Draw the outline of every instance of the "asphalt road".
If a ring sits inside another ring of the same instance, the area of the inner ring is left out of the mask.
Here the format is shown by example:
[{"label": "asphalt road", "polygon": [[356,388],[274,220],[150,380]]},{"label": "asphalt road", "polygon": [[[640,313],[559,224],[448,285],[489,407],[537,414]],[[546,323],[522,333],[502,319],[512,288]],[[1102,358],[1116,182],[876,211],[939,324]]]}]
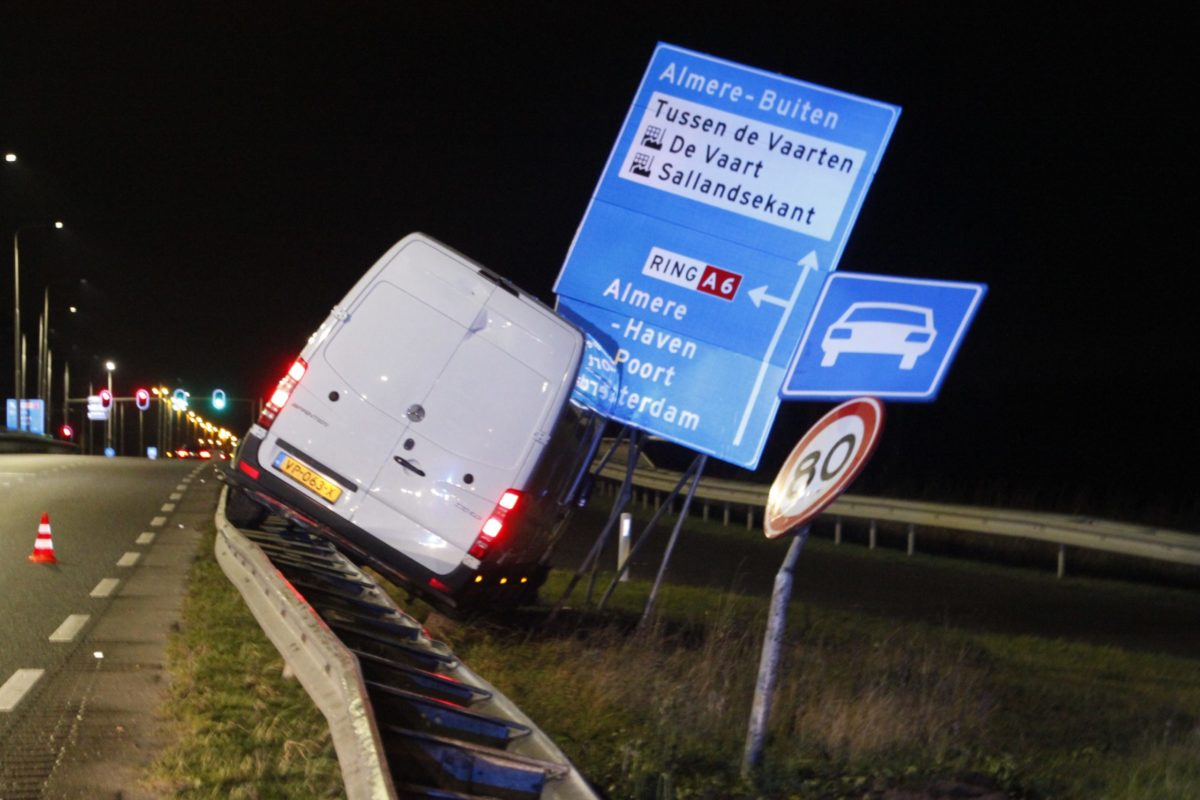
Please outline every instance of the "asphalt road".
[{"label": "asphalt road", "polygon": [[[0,456],[0,740],[22,699],[21,685],[35,679],[46,682],[60,669],[75,643],[100,619],[121,581],[131,570],[130,555],[144,549],[137,541],[144,533],[162,532],[170,507],[179,499],[178,482],[197,467],[197,462],[27,454]],[[49,515],[56,565],[29,562],[42,513]],[[62,642],[51,638],[71,618],[83,623],[78,631],[61,631]]]}]

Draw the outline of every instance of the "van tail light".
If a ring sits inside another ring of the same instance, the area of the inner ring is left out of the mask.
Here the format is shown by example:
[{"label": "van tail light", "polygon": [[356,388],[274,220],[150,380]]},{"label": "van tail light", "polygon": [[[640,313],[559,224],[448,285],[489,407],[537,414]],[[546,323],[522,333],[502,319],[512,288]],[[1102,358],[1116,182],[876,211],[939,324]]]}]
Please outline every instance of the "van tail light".
[{"label": "van tail light", "polygon": [[475,558],[482,559],[486,556],[508,525],[512,523],[522,497],[521,493],[513,489],[508,489],[502,496],[489,517],[485,520],[475,541],[468,553]]},{"label": "van tail light", "polygon": [[290,397],[294,389],[304,375],[307,369],[307,364],[304,359],[297,357],[286,373],[280,380],[275,390],[263,408],[258,419],[258,425],[268,430]]}]

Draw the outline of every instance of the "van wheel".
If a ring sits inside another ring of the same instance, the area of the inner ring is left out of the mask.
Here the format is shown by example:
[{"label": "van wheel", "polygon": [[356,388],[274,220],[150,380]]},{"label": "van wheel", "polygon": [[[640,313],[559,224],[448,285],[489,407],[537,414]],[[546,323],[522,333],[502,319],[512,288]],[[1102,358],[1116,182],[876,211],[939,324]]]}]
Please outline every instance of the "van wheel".
[{"label": "van wheel", "polygon": [[265,520],[268,515],[268,510],[253,499],[240,489],[230,486],[228,492],[225,509],[226,517],[230,523],[239,528],[250,529],[258,528]]}]

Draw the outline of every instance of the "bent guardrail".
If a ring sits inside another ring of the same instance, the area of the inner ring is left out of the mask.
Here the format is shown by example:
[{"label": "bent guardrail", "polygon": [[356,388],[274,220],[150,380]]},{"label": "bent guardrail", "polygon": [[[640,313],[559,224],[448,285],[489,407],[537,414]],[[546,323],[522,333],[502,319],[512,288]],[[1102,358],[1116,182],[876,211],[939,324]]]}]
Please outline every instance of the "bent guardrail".
[{"label": "bent guardrail", "polygon": [[254,530],[239,530],[225,519],[226,490],[222,493],[216,514],[218,562],[287,664],[328,721],[349,799],[486,797],[597,800],[597,796],[554,743],[511,701],[462,663],[444,644],[430,639],[418,622],[404,613],[378,585],[323,538],[280,522]]},{"label": "bent guardrail", "polygon": [[51,437],[9,430],[0,430],[0,453],[8,454],[15,453],[53,453],[58,454],[79,453],[79,446],[74,443],[57,440]]},{"label": "bent guardrail", "polygon": [[[915,526],[921,526],[1035,540],[1059,545],[1058,572],[1060,578],[1065,572],[1065,547],[1073,547],[1200,567],[1200,535],[1171,530],[1071,515],[1042,512],[1005,510],[982,507],[848,495],[842,495],[823,513],[825,517],[848,518],[905,523],[909,525],[909,553],[914,552]],[[704,518],[708,519],[710,503],[722,503],[725,523],[729,524],[729,507],[740,507],[747,510],[747,528],[753,528],[754,516],[765,507],[769,490],[766,485],[702,477],[696,492]],[[633,481],[635,487],[657,493],[669,493],[679,480],[680,473],[652,467],[638,466]],[[600,477],[619,483],[625,479],[625,464],[611,463],[604,466]]]}]

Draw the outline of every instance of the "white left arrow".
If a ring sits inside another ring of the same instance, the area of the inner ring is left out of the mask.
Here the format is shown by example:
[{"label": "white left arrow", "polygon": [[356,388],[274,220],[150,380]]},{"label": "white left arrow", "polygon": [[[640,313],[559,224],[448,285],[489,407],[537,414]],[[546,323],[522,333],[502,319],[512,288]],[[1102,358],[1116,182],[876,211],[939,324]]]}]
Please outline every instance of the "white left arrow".
[{"label": "white left arrow", "polygon": [[789,304],[786,300],[767,294],[768,289],[768,285],[763,285],[747,292],[750,299],[756,307],[760,307],[763,302],[786,308]]}]

